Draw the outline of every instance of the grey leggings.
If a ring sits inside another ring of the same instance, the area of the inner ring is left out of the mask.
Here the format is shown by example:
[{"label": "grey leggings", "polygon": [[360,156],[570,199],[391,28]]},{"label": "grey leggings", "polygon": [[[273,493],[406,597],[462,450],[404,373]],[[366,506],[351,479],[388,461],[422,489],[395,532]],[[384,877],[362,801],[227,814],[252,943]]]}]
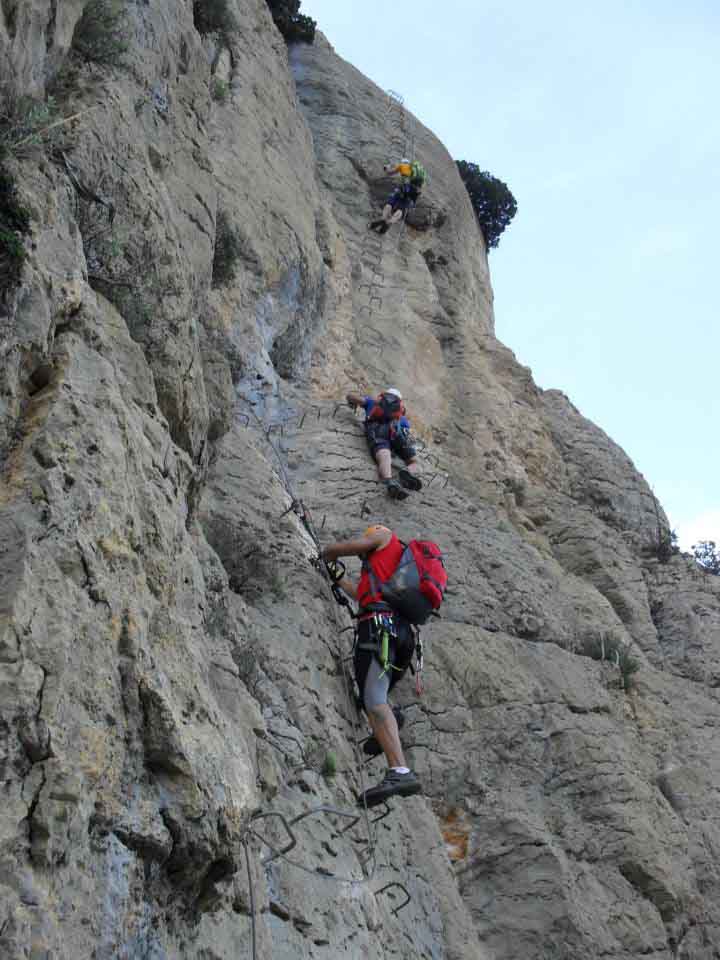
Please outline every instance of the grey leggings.
[{"label": "grey leggings", "polygon": [[382,704],[386,704],[390,687],[390,677],[391,669],[384,671],[377,658],[373,656],[369,667],[366,673],[362,696],[365,709],[369,711]]},{"label": "grey leggings", "polygon": [[384,671],[374,650],[370,623],[364,620],[358,624],[358,640],[354,660],[355,675],[363,707],[367,711],[387,703],[389,692],[404,674],[412,658],[414,647],[414,637],[408,623],[399,619],[395,622],[399,636],[391,642],[388,652],[390,663],[395,665]]}]

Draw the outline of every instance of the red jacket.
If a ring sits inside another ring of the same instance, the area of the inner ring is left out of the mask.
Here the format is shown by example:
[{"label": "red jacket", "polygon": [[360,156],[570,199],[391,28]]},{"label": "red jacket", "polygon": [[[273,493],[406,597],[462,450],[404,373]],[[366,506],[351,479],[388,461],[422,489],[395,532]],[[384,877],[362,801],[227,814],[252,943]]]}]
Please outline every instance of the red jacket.
[{"label": "red jacket", "polygon": [[393,533],[392,537],[386,546],[375,550],[369,554],[364,562],[357,593],[360,611],[374,604],[383,604],[387,609],[387,605],[378,589],[374,591],[368,567],[372,570],[376,583],[381,583],[389,579],[395,571],[403,554],[404,548],[397,536]]}]

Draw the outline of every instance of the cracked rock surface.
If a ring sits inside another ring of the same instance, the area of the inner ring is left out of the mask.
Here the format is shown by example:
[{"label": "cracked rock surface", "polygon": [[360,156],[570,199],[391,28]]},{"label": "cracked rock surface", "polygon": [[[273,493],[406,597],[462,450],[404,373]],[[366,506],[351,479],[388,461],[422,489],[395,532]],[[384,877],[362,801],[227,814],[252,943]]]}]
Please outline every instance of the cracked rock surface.
[{"label": "cracked rock surface", "polygon": [[[188,2],[128,5],[128,50],[122,68],[84,64],[68,52],[84,3],[0,3],[0,67],[27,93],[52,92],[64,114],[83,111],[82,122],[8,162],[33,221],[22,283],[0,306],[0,955],[11,959],[395,958],[445,960],[717,960],[720,940],[720,746],[720,583],[682,555],[658,560],[668,520],[629,458],[558,391],[543,391],[494,335],[491,285],[481,236],[453,161],[434,135],[334,52],[324,38],[287,50],[263,0],[229,0],[237,28],[224,37],[199,35]],[[383,775],[378,760],[360,769],[355,741],[367,732],[347,692],[348,621],[310,561],[317,548],[290,503],[293,490],[323,540],[352,536],[371,522],[384,521],[403,537],[430,536],[444,548],[450,581],[441,617],[426,628],[426,692],[419,698],[409,677],[395,688],[405,711],[404,746],[425,788],[370,826],[347,816],[362,785]],[[346,389],[374,390],[391,384],[403,390],[421,450],[425,488],[398,505],[385,499],[365,447],[361,423],[341,402]],[[390,187],[381,164],[413,144],[430,177],[423,198],[403,229],[369,237],[366,224]],[[229,283],[212,282],[223,216],[236,232],[235,275]],[[115,219],[80,199],[61,152],[80,183],[113,202]],[[616,651],[633,656],[639,669],[624,675]]]}]

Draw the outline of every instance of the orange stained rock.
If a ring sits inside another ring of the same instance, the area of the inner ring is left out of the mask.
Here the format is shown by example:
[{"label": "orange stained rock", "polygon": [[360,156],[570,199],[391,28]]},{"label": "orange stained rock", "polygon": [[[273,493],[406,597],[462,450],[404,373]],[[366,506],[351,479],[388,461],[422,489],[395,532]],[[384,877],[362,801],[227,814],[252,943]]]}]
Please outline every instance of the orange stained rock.
[{"label": "orange stained rock", "polygon": [[453,808],[441,821],[441,831],[450,860],[454,862],[465,860],[467,856],[471,827],[467,821],[465,812],[459,808]]}]

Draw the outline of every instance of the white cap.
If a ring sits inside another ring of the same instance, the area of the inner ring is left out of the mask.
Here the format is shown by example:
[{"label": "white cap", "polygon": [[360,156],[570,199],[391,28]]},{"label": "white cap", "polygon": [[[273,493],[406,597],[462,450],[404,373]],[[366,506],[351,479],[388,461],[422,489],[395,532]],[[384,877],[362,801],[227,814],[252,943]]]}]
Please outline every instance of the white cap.
[{"label": "white cap", "polygon": [[386,394],[396,396],[398,399],[402,399],[402,395],[398,389],[394,388],[390,388],[385,391]]},{"label": "white cap", "polygon": [[410,162],[408,158],[401,158],[401,159],[400,163],[405,164],[411,163]]}]

